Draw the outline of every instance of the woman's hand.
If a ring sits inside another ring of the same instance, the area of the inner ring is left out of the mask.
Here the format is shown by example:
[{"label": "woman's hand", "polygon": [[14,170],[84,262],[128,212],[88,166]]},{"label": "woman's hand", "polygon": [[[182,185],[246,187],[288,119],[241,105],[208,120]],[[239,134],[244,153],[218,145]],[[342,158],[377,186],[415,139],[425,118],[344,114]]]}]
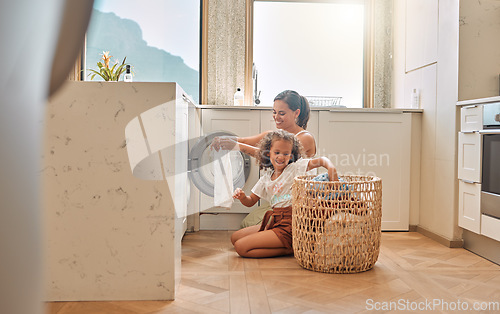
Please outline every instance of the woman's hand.
[{"label": "woman's hand", "polygon": [[219,149],[226,150],[239,150],[237,138],[234,136],[221,136],[219,137],[215,137],[212,141],[211,145],[211,149],[215,149],[217,151],[221,150]]},{"label": "woman's hand", "polygon": [[212,141],[210,147],[211,150],[216,149],[214,150],[219,151],[220,147],[220,139],[219,137],[215,137]]}]

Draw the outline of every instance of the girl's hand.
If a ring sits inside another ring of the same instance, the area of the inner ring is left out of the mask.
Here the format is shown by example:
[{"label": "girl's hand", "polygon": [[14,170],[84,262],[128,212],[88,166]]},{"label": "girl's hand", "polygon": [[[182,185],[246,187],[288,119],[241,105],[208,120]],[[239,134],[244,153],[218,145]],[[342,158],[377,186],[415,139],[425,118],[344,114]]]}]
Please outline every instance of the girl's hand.
[{"label": "girl's hand", "polygon": [[240,200],[240,201],[246,197],[245,193],[241,188],[237,188],[234,192],[233,194],[233,198]]},{"label": "girl's hand", "polygon": [[338,174],[336,169],[332,164],[332,168],[329,168],[328,170],[330,181],[339,181],[339,179]]}]

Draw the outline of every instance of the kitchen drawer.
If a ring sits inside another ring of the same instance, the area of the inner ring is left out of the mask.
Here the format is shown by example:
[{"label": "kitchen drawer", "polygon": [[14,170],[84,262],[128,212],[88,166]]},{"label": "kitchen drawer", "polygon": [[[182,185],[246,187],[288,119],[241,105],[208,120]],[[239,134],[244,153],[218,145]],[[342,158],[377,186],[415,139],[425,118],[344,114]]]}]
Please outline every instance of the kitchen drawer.
[{"label": "kitchen drawer", "polygon": [[481,221],[480,204],[481,184],[478,183],[466,182],[459,180],[459,204],[458,221],[458,225],[463,228],[476,233],[479,234],[481,230]]},{"label": "kitchen drawer", "polygon": [[475,182],[480,182],[481,176],[481,136],[478,132],[468,133],[459,132],[458,145],[458,178],[462,180],[470,181]]},{"label": "kitchen drawer", "polygon": [[465,106],[461,108],[461,131],[464,132],[477,131],[481,130],[483,125],[482,121],[483,109],[482,105],[472,105],[470,106]]},{"label": "kitchen drawer", "polygon": [[497,241],[500,241],[500,219],[495,218],[485,215],[481,215],[481,234]]}]

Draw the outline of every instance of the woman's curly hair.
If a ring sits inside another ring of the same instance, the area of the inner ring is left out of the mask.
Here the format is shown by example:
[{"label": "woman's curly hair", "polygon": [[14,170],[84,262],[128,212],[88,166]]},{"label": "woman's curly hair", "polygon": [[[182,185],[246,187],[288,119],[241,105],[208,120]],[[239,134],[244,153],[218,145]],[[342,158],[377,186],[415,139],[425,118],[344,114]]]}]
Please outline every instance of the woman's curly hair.
[{"label": "woman's curly hair", "polygon": [[296,161],[302,157],[303,151],[303,147],[295,136],[295,135],[289,132],[282,130],[275,130],[277,131],[272,131],[266,134],[262,140],[258,144],[259,152],[256,159],[259,165],[259,169],[269,168],[275,170],[270,160],[269,154],[271,149],[272,144],[277,140],[284,140],[292,143],[292,150],[290,159],[289,164]]}]

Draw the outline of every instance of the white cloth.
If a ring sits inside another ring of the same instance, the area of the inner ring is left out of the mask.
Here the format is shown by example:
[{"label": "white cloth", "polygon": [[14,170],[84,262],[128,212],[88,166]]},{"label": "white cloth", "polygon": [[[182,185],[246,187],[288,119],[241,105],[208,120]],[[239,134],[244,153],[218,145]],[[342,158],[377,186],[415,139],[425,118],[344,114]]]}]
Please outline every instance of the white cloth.
[{"label": "white cloth", "polygon": [[219,151],[214,150],[212,150],[213,158],[214,191],[214,206],[230,209],[233,202],[233,181],[231,161],[230,155],[229,151],[220,149]]},{"label": "white cloth", "polygon": [[295,177],[298,176],[305,175],[308,164],[310,160],[301,158],[297,161],[288,165],[280,176],[274,180],[271,180],[272,170],[266,171],[253,188],[252,192],[261,198],[269,201],[272,207],[287,207],[292,205],[291,188]]}]

